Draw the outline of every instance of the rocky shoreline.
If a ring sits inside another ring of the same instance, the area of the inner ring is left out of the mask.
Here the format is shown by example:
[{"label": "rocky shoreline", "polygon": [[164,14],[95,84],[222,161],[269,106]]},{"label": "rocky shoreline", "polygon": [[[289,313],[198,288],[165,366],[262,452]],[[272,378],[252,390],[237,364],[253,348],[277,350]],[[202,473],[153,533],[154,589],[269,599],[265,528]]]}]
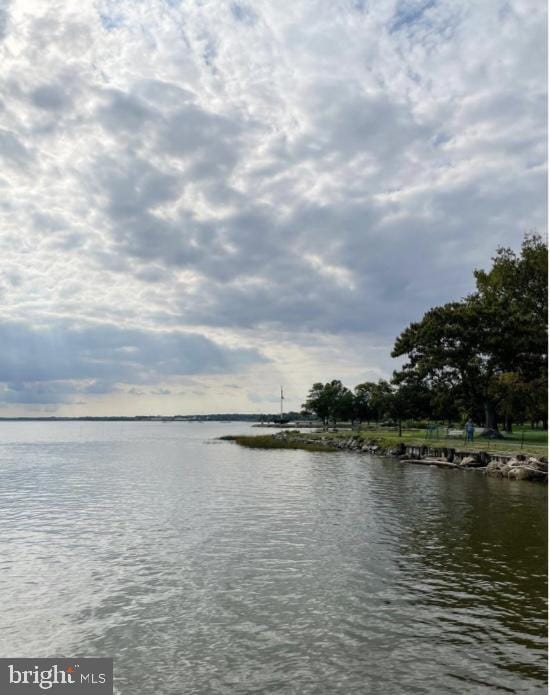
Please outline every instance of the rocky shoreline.
[{"label": "rocky shoreline", "polygon": [[288,446],[293,442],[298,447],[322,444],[332,450],[345,450],[360,453],[367,453],[399,459],[404,463],[433,466],[463,470],[478,470],[488,476],[513,480],[523,480],[547,483],[548,473],[548,463],[545,457],[537,458],[520,453],[496,453],[484,451],[470,451],[449,447],[433,447],[426,445],[407,444],[403,442],[387,446],[375,439],[366,439],[357,434],[349,437],[332,437],[328,435],[312,437],[308,434],[284,431],[270,436]]}]

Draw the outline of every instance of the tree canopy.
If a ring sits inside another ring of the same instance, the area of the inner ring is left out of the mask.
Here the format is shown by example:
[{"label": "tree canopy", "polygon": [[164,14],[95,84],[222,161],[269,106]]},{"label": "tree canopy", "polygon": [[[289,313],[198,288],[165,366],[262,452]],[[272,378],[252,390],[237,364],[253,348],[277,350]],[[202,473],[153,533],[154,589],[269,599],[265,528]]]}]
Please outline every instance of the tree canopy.
[{"label": "tree canopy", "polygon": [[[475,270],[476,291],[462,300],[430,309],[419,322],[411,323],[397,339],[392,353],[393,357],[407,356],[408,362],[403,366],[402,375],[413,376],[433,389],[452,389],[463,406],[476,415],[482,408],[486,427],[497,429],[499,408],[504,406],[509,418],[513,417],[510,392],[513,384],[517,395],[524,391],[546,389],[547,357],[547,246],[539,235],[527,235],[524,240],[520,254],[504,248],[498,249],[490,271]],[[546,419],[546,410],[536,414]]]}]

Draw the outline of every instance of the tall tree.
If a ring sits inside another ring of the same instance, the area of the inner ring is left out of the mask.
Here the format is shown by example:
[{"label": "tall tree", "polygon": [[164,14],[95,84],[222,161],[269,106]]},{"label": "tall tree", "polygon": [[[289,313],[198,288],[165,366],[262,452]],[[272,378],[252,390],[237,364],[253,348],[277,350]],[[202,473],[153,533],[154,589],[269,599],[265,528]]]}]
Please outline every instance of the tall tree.
[{"label": "tall tree", "polygon": [[337,419],[347,419],[352,417],[353,409],[353,394],[338,380],[334,380],[325,384],[318,382],[313,385],[303,406],[306,411],[315,413],[323,422],[325,428],[331,419],[335,426]]},{"label": "tall tree", "polygon": [[504,373],[518,372],[518,383],[529,383],[541,379],[547,368],[547,247],[538,235],[525,236],[520,255],[501,247],[493,259],[491,271],[475,271],[477,291],[464,299],[430,309],[419,322],[412,323],[397,339],[392,353],[394,357],[407,355],[408,359],[403,371],[412,372],[435,388],[447,387],[459,393],[464,406],[473,414],[483,407],[486,428],[498,429],[498,408],[505,398],[509,399],[509,389],[499,389]]},{"label": "tall tree", "polygon": [[356,400],[361,410],[362,418],[366,420],[375,419],[377,422],[387,414],[389,401],[392,391],[390,384],[384,380],[380,380],[377,382],[365,382],[360,384],[355,387],[355,392]]}]

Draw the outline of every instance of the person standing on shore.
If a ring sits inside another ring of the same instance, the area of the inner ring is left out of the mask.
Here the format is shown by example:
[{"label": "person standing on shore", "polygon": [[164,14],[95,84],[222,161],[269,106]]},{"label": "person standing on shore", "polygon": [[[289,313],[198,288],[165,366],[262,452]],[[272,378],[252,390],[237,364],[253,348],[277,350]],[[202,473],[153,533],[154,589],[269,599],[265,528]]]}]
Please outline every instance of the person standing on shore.
[{"label": "person standing on shore", "polygon": [[473,442],[474,436],[475,427],[474,424],[470,418],[469,418],[467,422],[466,423],[466,428],[467,442]]}]

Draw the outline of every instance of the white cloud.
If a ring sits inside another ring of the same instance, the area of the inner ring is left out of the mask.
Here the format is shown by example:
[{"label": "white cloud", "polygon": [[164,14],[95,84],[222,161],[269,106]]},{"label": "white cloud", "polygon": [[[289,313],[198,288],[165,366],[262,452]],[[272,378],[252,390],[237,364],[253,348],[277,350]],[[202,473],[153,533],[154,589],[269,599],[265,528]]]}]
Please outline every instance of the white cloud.
[{"label": "white cloud", "polygon": [[[493,0],[484,3],[425,0],[267,2],[113,0],[84,4],[68,0],[46,3],[15,0],[0,13],[0,248],[2,263],[0,319],[37,330],[48,321],[81,328],[90,322],[158,337],[191,330],[224,343],[259,349],[273,361],[270,367],[283,380],[301,362],[288,344],[289,330],[302,360],[303,380],[330,375],[330,359],[307,343],[308,332],[331,345],[356,347],[339,368],[353,378],[392,369],[375,345],[389,346],[396,333],[430,306],[464,294],[471,288],[473,266],[485,264],[498,244],[517,246],[524,230],[545,228],[546,182],[545,8],[520,0]],[[160,396],[174,408],[170,386],[158,374],[156,386],[138,397],[140,412]],[[41,396],[63,401],[63,388],[45,360]],[[255,381],[265,365],[244,369],[239,383],[259,400]],[[3,400],[32,399],[27,390],[5,387]],[[244,395],[232,393],[229,411],[253,406]],[[107,393],[125,378],[122,372],[97,386]],[[75,386],[84,404],[95,387]],[[133,394],[112,391],[113,407]],[[201,401],[203,409],[215,409],[220,395]],[[184,397],[185,410],[193,412],[197,394]],[[274,347],[283,337],[288,349],[283,354]],[[206,359],[199,367],[206,374],[213,369]],[[79,349],[67,338],[66,349]]]}]

